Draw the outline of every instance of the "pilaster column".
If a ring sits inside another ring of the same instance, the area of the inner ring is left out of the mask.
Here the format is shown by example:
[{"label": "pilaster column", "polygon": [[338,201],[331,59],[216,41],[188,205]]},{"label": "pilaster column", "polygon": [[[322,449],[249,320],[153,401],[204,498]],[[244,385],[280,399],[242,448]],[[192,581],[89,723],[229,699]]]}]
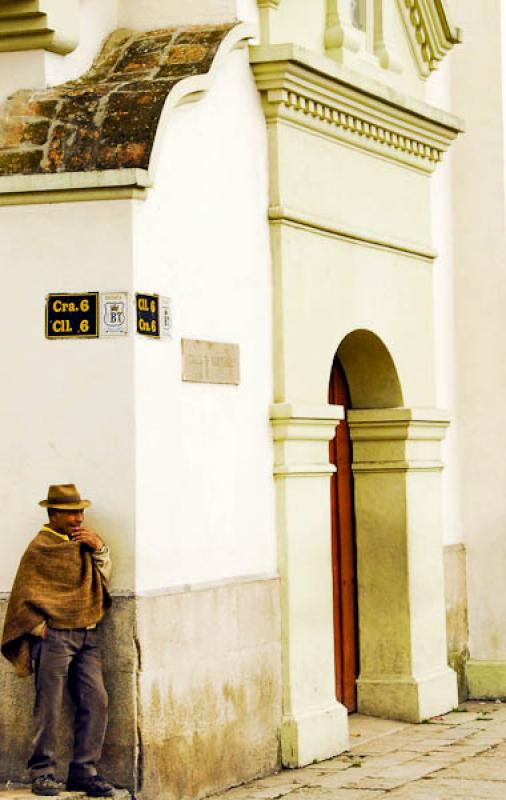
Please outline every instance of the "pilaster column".
[{"label": "pilaster column", "polygon": [[361,713],[416,722],[450,710],[458,704],[456,675],[447,664],[441,509],[441,474],[440,445],[449,422],[447,414],[435,409],[395,409],[353,410],[348,413],[354,460],[359,595],[360,675],[358,682],[358,706]]},{"label": "pilaster column", "polygon": [[330,477],[335,468],[329,463],[329,441],[334,437],[336,425],[343,416],[342,406],[312,406],[285,403],[272,406],[271,416],[275,446],[275,474],[277,490],[277,526],[282,598],[283,710],[281,736],[283,766],[296,767],[334,756],[348,747],[347,710],[336,701],[334,675],[332,575],[330,497]]},{"label": "pilaster column", "polygon": [[281,0],[256,0],[259,8],[260,22],[260,36],[261,44],[266,45],[271,43],[271,23],[272,15],[279,7]]}]

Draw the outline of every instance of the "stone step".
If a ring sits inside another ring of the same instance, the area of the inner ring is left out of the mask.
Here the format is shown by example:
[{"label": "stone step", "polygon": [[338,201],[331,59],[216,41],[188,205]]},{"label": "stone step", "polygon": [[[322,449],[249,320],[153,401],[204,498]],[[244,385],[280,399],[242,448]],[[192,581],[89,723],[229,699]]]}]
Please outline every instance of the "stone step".
[{"label": "stone step", "polygon": [[[35,795],[31,791],[31,786],[9,783],[0,785],[0,800],[34,800]],[[60,793],[58,796],[62,800],[83,800],[87,795],[83,792],[65,792]],[[131,800],[131,796],[127,789],[114,789],[114,800]]]}]

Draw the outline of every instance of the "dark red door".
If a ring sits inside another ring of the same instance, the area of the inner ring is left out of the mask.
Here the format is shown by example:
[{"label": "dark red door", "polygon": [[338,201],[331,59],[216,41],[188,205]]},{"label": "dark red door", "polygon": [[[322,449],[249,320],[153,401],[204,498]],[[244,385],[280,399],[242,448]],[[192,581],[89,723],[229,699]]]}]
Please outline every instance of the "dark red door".
[{"label": "dark red door", "polygon": [[[330,442],[330,461],[338,468],[331,481],[333,582],[335,667],[336,693],[337,699],[346,706],[349,712],[357,711],[356,683],[359,667],[356,567],[356,550],[354,516],[354,503],[352,466],[352,451],[348,425],[345,418],[337,427],[336,437]],[[343,405],[346,411],[350,406],[348,385],[341,365],[336,355],[333,366],[329,389],[329,404]]]}]

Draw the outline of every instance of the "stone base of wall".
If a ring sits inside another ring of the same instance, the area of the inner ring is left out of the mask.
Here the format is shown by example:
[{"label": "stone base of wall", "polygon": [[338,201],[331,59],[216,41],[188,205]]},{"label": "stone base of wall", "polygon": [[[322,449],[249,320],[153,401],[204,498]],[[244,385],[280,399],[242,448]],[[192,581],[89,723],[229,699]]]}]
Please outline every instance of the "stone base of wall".
[{"label": "stone base of wall", "polygon": [[448,663],[456,672],[458,681],[459,701],[461,702],[466,699],[468,694],[466,673],[469,656],[468,643],[467,583],[466,578],[466,550],[463,544],[445,546],[444,554],[446,608],[447,639],[448,645]]},{"label": "stone base of wall", "polygon": [[[222,584],[171,590],[146,596],[116,598],[113,608],[100,627],[106,683],[110,701],[110,721],[100,770],[117,785],[123,786],[146,800],[198,798],[275,770],[279,765],[279,732],[281,717],[281,669],[279,581],[275,578],[230,581]],[[33,696],[32,679],[18,679],[7,661],[0,661],[0,781],[27,781],[26,762],[30,749]],[[71,750],[72,706],[67,698],[61,729],[59,778],[64,779]],[[0,625],[4,619],[7,601],[0,600]]]}]

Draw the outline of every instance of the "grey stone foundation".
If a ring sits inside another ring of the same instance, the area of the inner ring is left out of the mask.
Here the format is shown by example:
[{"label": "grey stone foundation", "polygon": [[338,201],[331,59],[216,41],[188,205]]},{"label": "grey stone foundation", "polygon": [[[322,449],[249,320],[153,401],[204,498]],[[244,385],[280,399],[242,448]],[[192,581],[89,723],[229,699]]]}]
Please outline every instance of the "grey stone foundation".
[{"label": "grey stone foundation", "polygon": [[[105,677],[110,699],[110,721],[100,769],[106,777],[140,797],[169,800],[198,798],[273,771],[279,764],[279,730],[281,715],[281,671],[279,585],[277,577],[228,581],[223,584],[177,589],[145,596],[116,597],[111,611],[100,627]],[[30,749],[33,690],[32,679],[17,679],[11,666],[2,657],[0,665],[0,781],[27,781],[26,762]],[[68,700],[62,722],[59,776],[64,780],[71,747],[71,704]],[[0,621],[3,625],[7,599],[0,600]]]}]

